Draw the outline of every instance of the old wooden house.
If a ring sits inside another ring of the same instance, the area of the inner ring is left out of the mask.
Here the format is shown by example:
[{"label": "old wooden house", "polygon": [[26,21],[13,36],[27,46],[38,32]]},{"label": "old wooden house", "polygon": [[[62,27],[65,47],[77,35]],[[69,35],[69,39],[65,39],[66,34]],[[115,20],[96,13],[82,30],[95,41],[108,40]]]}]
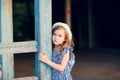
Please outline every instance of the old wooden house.
[{"label": "old wooden house", "polygon": [[[120,46],[120,36],[119,38],[120,33],[119,28],[120,30],[119,17],[120,19],[119,10],[119,1],[117,2],[110,0],[0,0],[0,54],[0,80],[51,80],[51,68],[48,66],[44,64],[39,62],[38,57],[39,52],[43,52],[47,51],[49,59],[51,59],[51,49],[52,51],[51,42],[51,28],[52,24],[59,21],[64,22],[66,22],[70,27],[72,31],[75,45],[75,51],[76,53],[80,51],[94,51],[108,53],[120,53],[119,48],[120,50],[119,44]],[[27,65],[26,58],[28,58],[28,62],[32,64],[30,64],[30,69],[23,67]],[[32,68],[32,73],[29,75],[20,77],[25,73],[31,71]],[[21,71],[21,68],[24,68],[22,74],[16,73]],[[21,57],[21,61],[17,60],[20,56],[24,56],[25,57]],[[105,79],[108,80],[112,80],[110,79]],[[31,58],[31,54],[32,52],[32,56]],[[25,59],[26,61],[23,60]],[[32,61],[30,60],[33,59]],[[80,79],[75,79],[78,80]],[[94,80],[96,79],[91,79]]]}]

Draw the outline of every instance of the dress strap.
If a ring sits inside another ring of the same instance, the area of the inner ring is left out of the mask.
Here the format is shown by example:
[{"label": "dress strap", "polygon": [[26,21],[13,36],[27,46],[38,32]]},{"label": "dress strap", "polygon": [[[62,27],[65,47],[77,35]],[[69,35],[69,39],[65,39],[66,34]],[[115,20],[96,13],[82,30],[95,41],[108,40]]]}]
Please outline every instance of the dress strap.
[{"label": "dress strap", "polygon": [[71,54],[73,50],[73,48],[72,47],[68,47],[64,49],[62,55],[64,56],[68,51],[69,49]]}]

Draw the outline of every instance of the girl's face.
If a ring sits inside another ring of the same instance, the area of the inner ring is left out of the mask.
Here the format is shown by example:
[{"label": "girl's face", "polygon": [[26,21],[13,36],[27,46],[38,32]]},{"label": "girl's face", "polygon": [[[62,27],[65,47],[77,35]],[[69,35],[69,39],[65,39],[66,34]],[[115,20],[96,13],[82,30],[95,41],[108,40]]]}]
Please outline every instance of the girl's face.
[{"label": "girl's face", "polygon": [[65,40],[65,31],[62,29],[58,29],[60,30],[55,30],[52,36],[53,44],[56,46],[62,44]]}]

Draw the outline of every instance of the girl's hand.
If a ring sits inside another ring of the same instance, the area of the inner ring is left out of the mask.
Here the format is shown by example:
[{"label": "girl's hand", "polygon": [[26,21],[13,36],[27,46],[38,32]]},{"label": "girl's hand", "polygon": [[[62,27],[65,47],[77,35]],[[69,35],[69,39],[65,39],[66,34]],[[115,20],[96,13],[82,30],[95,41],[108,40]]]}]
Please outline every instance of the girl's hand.
[{"label": "girl's hand", "polygon": [[39,60],[45,63],[49,60],[48,59],[46,53],[42,54],[41,52],[39,55]]}]

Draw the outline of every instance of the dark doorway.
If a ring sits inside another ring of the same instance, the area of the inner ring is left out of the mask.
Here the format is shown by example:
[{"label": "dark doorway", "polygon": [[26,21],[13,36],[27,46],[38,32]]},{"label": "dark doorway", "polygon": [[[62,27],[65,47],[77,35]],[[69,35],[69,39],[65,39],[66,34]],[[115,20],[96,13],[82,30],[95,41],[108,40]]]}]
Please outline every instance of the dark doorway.
[{"label": "dark doorway", "polygon": [[101,0],[95,1],[97,0],[91,0],[93,1],[92,6],[93,10],[92,10],[94,18],[94,23],[93,23],[95,27],[95,31],[96,45],[98,48],[113,49],[120,49],[119,44],[120,46],[120,30],[119,32],[120,26],[119,21],[120,16],[119,13],[120,15],[119,7],[120,9],[119,1],[113,0]]},{"label": "dark doorway", "polygon": [[75,46],[75,50],[79,50],[81,48],[88,48],[89,43],[88,42],[89,39],[88,38],[89,34],[88,36],[88,0],[72,0],[71,5],[72,5],[71,8],[72,14],[71,12],[72,15],[71,20],[72,26],[72,30],[74,38]]},{"label": "dark doorway", "polygon": [[[34,40],[34,0],[13,0],[13,8],[12,6],[13,10],[13,28],[14,42],[25,41],[26,41]],[[35,54],[33,53],[23,53],[21,54],[14,54],[14,69],[15,73],[14,71],[15,78],[17,77],[21,77],[34,76],[35,74],[35,61],[34,63],[35,58]]]},{"label": "dark doorway", "polygon": [[118,5],[119,1],[107,0],[108,1],[100,0],[71,0],[71,4],[72,4],[71,8],[72,14],[71,12],[72,16],[71,19],[73,35],[75,40],[75,47],[77,50],[85,48],[92,49],[90,48],[99,49],[107,49],[118,50],[120,49],[119,44],[120,46],[120,34],[119,27],[120,29],[119,19],[120,17],[119,12],[120,14],[119,9],[120,5],[119,4]]},{"label": "dark doorway", "polygon": [[52,23],[54,24],[56,22],[65,22],[65,0],[52,0]]}]

